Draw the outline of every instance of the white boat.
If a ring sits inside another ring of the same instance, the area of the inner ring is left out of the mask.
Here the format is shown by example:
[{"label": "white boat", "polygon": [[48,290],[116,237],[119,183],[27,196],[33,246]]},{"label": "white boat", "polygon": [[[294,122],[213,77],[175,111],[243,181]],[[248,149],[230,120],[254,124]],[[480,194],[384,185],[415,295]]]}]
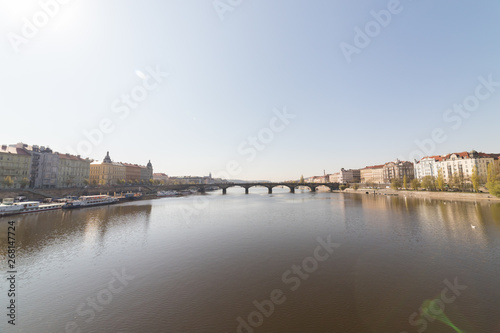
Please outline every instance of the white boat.
[{"label": "white boat", "polygon": [[78,200],[74,200],[67,202],[63,207],[67,209],[76,208],[80,208],[93,206],[114,204],[113,203],[118,203],[118,199],[107,195],[95,195],[91,196],[80,196]]},{"label": "white boat", "polygon": [[13,203],[13,207],[14,206],[20,207],[20,214],[26,213],[30,213],[46,211],[60,209],[65,205],[62,203],[51,203],[45,204],[35,201],[28,201],[26,202],[21,202]]},{"label": "white boat", "polygon": [[158,197],[171,197],[179,195],[177,191],[158,191],[157,194]]},{"label": "white boat", "polygon": [[19,205],[14,205],[14,199],[12,198],[6,198],[2,200],[4,201],[0,204],[0,216],[4,216],[8,215],[19,214],[21,211],[22,207],[18,206]]}]

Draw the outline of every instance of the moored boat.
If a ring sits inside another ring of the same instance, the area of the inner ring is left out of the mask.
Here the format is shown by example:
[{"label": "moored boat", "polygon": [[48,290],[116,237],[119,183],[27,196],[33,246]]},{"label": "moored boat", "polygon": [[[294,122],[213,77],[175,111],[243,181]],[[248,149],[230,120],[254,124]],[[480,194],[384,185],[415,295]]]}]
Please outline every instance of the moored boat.
[{"label": "moored boat", "polygon": [[5,198],[0,205],[0,216],[4,216],[16,214],[19,214],[22,208],[22,207],[15,205],[14,204],[14,199],[12,198]]},{"label": "moored boat", "polygon": [[63,203],[50,203],[46,204],[35,201],[28,201],[24,202],[21,202],[13,203],[13,205],[21,208],[21,209],[18,214],[30,213],[46,211],[53,210],[61,209],[64,205]]},{"label": "moored boat", "polygon": [[135,193],[129,192],[124,194],[126,200],[134,200],[141,199],[142,197],[142,193],[139,192]]},{"label": "moored boat", "polygon": [[177,191],[158,191],[157,193],[157,197],[171,197],[179,195]]},{"label": "moored boat", "polygon": [[119,201],[117,198],[106,195],[95,195],[91,196],[80,196],[78,200],[73,200],[66,203],[63,208],[68,209],[79,208],[102,205],[107,205],[116,203]]}]

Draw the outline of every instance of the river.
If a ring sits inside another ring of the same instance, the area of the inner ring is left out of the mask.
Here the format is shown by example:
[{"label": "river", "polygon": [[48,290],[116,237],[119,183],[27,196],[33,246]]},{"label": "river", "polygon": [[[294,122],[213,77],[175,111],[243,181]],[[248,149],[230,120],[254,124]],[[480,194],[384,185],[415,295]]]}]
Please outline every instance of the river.
[{"label": "river", "polygon": [[[0,218],[0,272],[5,277],[0,284],[1,332],[23,332],[27,333],[94,332],[132,333],[139,332],[193,332],[222,333],[285,332],[289,333],[412,332],[500,332],[500,204],[446,201],[370,195],[299,191],[295,195],[277,187],[270,196],[264,188],[252,188],[247,196],[242,188],[230,188],[225,196],[219,192],[198,196],[140,201],[102,207],[48,212]],[[16,261],[15,326],[8,323],[8,299],[7,234],[8,221],[15,221]]]}]

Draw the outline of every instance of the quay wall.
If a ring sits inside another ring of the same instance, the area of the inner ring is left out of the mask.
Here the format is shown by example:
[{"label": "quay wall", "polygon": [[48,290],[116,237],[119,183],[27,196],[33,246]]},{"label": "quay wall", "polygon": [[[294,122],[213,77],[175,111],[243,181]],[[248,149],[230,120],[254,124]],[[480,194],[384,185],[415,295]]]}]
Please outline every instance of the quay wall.
[{"label": "quay wall", "polygon": [[105,194],[114,195],[114,193],[127,192],[141,192],[145,195],[156,193],[157,190],[147,186],[104,186],[100,187],[76,188],[35,189],[0,189],[0,199],[9,198],[14,198],[18,196],[26,196],[30,200],[38,200],[46,198],[62,198],[70,195],[73,196],[90,195]]}]

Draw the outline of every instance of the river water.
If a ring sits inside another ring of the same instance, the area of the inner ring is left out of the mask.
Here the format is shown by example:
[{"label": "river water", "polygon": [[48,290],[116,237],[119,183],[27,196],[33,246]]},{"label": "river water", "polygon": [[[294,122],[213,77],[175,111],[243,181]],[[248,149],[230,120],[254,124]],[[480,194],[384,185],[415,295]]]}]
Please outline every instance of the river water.
[{"label": "river water", "polygon": [[[285,332],[289,333],[408,332],[500,332],[500,204],[459,202],[355,194],[298,192],[294,194],[276,187],[270,196],[266,189],[252,188],[247,196],[242,188],[231,188],[225,196],[219,192],[206,195],[132,202],[110,206],[0,218],[0,273],[5,277],[0,284],[0,332],[54,333],[65,332],[197,332],[218,333]],[[7,225],[12,219],[16,226],[16,326],[8,323]]]}]

